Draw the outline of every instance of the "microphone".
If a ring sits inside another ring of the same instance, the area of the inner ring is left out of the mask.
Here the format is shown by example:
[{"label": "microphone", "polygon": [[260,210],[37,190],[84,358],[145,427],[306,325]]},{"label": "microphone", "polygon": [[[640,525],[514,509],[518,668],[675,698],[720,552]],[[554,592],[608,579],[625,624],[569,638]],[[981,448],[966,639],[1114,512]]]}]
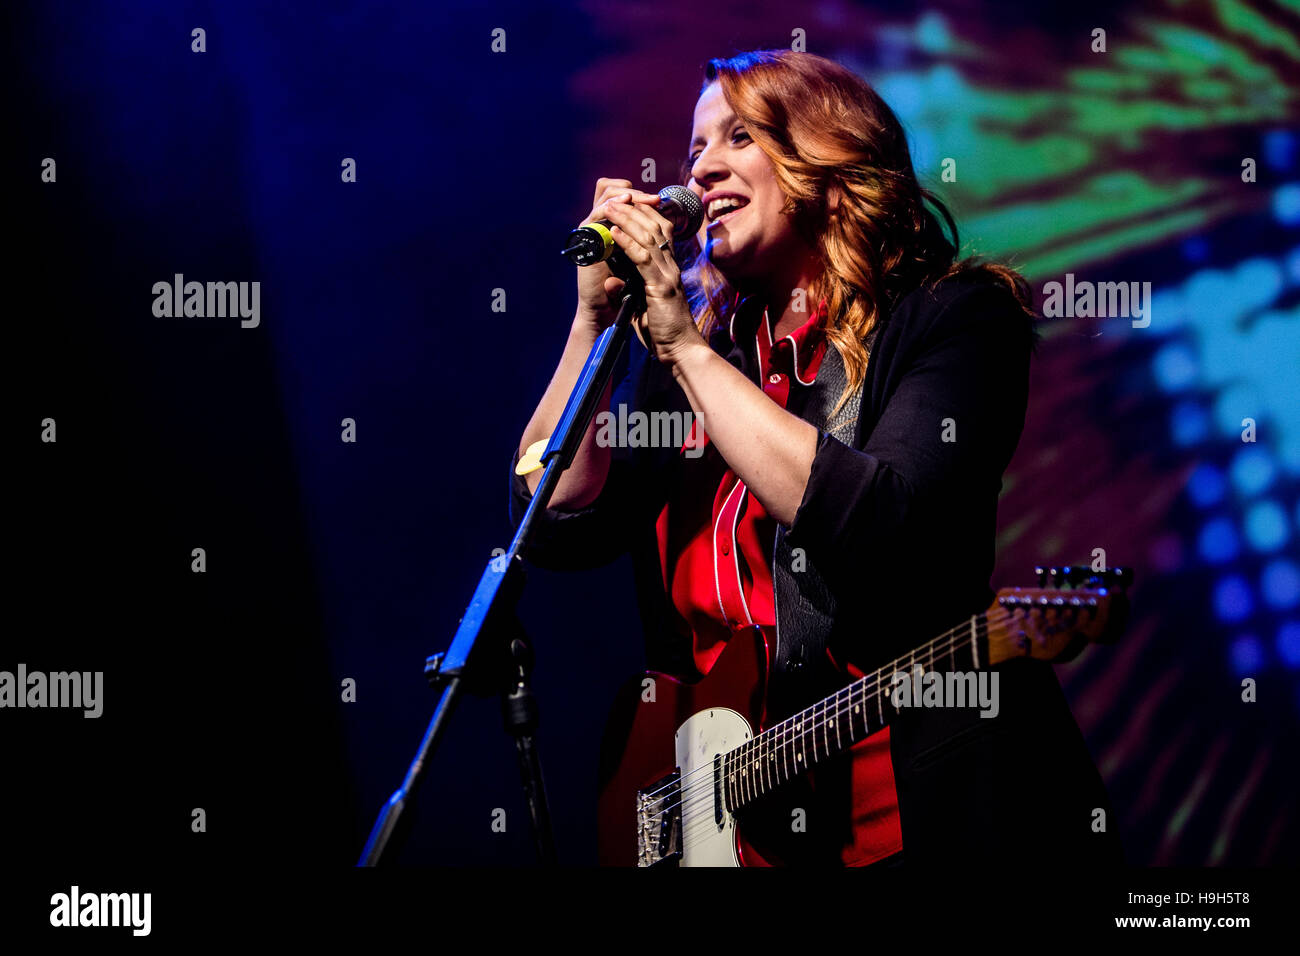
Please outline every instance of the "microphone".
[{"label": "microphone", "polygon": [[[660,200],[655,209],[672,223],[674,242],[695,235],[703,222],[704,210],[699,198],[689,189],[680,185],[669,185],[658,193]],[[620,251],[610,232],[611,223],[607,220],[601,220],[572,230],[561,253],[576,265],[585,266],[606,260]]]}]

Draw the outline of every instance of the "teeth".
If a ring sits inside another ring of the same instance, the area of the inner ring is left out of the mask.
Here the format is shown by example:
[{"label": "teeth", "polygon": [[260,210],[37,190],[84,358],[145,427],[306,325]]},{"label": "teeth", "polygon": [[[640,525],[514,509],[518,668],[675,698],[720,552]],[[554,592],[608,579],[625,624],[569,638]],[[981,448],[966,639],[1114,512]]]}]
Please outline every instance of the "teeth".
[{"label": "teeth", "polygon": [[709,220],[714,220],[724,213],[733,209],[737,209],[747,204],[747,200],[743,200],[735,197],[725,197],[727,198],[716,199],[709,203],[707,212]]}]

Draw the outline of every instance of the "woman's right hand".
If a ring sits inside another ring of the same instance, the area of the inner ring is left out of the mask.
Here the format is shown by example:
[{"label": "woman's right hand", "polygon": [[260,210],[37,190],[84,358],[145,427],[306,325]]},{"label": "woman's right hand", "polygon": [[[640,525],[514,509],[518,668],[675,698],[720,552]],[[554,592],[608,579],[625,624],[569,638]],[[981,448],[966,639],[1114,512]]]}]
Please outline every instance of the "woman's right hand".
[{"label": "woman's right hand", "polygon": [[[613,275],[607,263],[601,262],[586,266],[577,267],[578,296],[578,319],[591,323],[594,332],[598,333],[614,321],[619,308],[624,281]],[[582,226],[607,218],[606,203],[611,200],[620,201],[621,197],[630,196],[634,203],[658,204],[658,193],[648,193],[635,189],[629,180],[600,178],[596,184],[593,207],[589,215],[578,225]]]}]

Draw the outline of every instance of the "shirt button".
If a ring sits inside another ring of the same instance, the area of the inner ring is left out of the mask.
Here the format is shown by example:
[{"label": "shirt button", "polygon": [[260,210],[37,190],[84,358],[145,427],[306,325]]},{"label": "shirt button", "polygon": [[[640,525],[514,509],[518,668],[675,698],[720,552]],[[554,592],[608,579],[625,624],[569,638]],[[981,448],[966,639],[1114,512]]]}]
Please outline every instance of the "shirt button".
[{"label": "shirt button", "polygon": [[721,547],[721,552],[723,556],[729,556],[729,546],[724,543]]},{"label": "shirt button", "polygon": [[782,376],[776,373],[772,373],[769,378],[769,382],[772,384],[778,384],[782,381]]}]

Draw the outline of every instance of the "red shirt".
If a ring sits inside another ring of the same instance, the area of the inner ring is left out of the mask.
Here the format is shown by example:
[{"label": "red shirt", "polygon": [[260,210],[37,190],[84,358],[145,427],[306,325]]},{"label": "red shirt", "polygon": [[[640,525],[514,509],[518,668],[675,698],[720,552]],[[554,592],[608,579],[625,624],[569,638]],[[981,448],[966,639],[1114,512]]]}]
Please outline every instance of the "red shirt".
[{"label": "red shirt", "polygon": [[[771,566],[777,523],[718,455],[694,452],[682,462],[687,474],[658,516],[657,529],[665,591],[690,632],[695,664],[700,673],[708,673],[733,633],[755,626],[776,627]],[[900,851],[902,840],[887,727],[851,748],[854,840],[840,854],[846,865],[866,865]],[[827,304],[823,299],[811,319],[791,334],[774,341],[767,311],[753,334],[763,392],[784,409],[792,389],[813,384],[827,344],[823,333]],[[707,447],[707,438],[696,420],[685,447]],[[845,673],[852,677],[863,677],[850,665]]]}]

